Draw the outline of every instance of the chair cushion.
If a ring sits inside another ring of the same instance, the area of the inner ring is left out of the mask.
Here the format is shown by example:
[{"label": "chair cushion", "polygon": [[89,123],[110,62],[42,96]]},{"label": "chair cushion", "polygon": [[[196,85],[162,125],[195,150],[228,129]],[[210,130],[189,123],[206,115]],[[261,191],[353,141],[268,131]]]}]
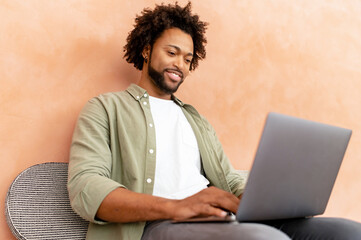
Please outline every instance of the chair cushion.
[{"label": "chair cushion", "polygon": [[18,175],[11,185],[7,193],[5,210],[7,223],[14,235],[19,239],[85,239],[88,225],[88,222],[77,215],[71,208],[67,188],[68,163],[48,162],[30,167]]}]

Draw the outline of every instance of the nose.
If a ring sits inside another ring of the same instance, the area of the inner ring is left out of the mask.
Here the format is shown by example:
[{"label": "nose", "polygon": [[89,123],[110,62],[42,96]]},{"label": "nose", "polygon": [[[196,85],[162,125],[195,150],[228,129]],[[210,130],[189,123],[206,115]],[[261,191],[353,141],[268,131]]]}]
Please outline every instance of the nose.
[{"label": "nose", "polygon": [[184,60],[182,56],[178,56],[175,58],[174,65],[174,66],[181,70],[182,72],[184,71],[184,67],[185,65]]}]

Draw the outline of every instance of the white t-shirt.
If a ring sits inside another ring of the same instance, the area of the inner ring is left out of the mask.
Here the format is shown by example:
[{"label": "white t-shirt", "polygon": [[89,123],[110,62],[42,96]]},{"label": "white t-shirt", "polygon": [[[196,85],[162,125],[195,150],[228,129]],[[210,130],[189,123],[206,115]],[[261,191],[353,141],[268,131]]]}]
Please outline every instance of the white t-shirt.
[{"label": "white t-shirt", "polygon": [[149,97],[150,103],[150,107],[154,123],[156,135],[156,161],[155,180],[154,184],[153,195],[173,199],[182,199],[192,195],[206,188],[209,182],[201,173],[201,164],[200,155],[195,135],[189,123],[180,107],[171,100],[167,100],[151,97]]}]

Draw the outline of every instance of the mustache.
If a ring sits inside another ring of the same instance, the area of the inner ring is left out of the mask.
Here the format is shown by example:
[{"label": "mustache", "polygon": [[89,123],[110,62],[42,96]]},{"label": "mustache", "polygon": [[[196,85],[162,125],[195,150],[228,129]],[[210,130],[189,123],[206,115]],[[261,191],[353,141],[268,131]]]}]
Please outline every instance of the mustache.
[{"label": "mustache", "polygon": [[165,68],[164,71],[171,72],[173,72],[181,76],[182,79],[184,76],[183,72],[178,68],[174,67],[176,68]]}]

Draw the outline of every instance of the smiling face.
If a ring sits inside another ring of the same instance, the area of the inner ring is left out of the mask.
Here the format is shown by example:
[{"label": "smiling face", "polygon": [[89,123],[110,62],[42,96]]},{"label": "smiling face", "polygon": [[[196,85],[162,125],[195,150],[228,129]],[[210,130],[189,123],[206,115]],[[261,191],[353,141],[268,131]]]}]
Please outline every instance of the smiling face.
[{"label": "smiling face", "polygon": [[[170,98],[170,95],[177,91],[178,88],[188,75],[193,55],[193,41],[190,35],[177,28],[172,28],[164,31],[160,37],[154,42],[152,49],[147,48],[144,51],[145,56],[150,56],[149,61],[145,63],[143,68],[144,76],[151,84],[146,84],[153,89],[147,89],[151,95],[164,98]],[[151,93],[155,91],[155,95]]]}]

